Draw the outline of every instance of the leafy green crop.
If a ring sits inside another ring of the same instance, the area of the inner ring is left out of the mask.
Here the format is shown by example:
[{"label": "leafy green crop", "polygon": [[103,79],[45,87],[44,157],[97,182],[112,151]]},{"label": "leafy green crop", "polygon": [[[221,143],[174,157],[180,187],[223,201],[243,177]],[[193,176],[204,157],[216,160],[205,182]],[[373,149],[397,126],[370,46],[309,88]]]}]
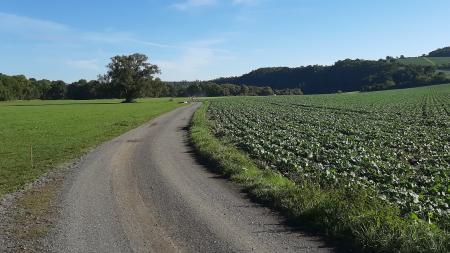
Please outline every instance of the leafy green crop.
[{"label": "leafy green crop", "polygon": [[306,181],[315,183],[324,188],[343,186],[350,188],[356,185],[374,189],[379,197],[399,206],[405,217],[414,218],[418,217],[435,223],[444,228],[449,226],[450,208],[450,85],[441,85],[420,88],[367,93],[351,93],[331,95],[262,97],[254,98],[244,97],[212,100],[208,112],[209,116],[215,123],[214,130],[216,135],[233,143],[250,154],[260,165],[280,172],[298,184]]}]

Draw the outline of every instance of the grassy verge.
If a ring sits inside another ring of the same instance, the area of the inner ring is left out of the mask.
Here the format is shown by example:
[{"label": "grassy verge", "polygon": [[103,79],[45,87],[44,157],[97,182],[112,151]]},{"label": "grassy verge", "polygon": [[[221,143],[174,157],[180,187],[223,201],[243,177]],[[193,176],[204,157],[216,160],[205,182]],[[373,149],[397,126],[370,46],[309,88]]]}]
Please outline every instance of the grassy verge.
[{"label": "grassy verge", "polygon": [[0,252],[47,252],[50,245],[46,237],[50,231],[54,228],[58,215],[59,217],[58,206],[58,200],[59,190],[62,186],[64,179],[64,170],[58,170],[46,175],[45,179],[38,182],[34,182],[32,187],[27,187],[27,189],[18,194],[16,200],[11,203],[6,209],[0,207],[0,242]]},{"label": "grassy verge", "polygon": [[190,132],[192,142],[200,156],[215,167],[219,173],[226,175],[232,180],[242,185],[252,198],[281,212],[294,224],[303,226],[326,235],[353,248],[369,252],[450,252],[450,246],[449,233],[418,219],[405,219],[401,217],[399,209],[377,198],[368,190],[343,187],[330,189],[321,188],[312,182],[304,185],[297,185],[280,174],[270,170],[261,169],[245,154],[226,142],[217,139],[212,133],[213,122],[209,121],[206,114],[208,104],[206,102],[194,115]]},{"label": "grassy verge", "polygon": [[40,247],[40,239],[43,238],[54,225],[54,219],[58,214],[56,210],[55,203],[58,188],[59,188],[62,182],[61,179],[26,191],[22,197],[12,206],[11,213],[12,219],[9,224],[8,233],[15,242],[15,247],[26,248],[34,249]]},{"label": "grassy verge", "polygon": [[182,106],[177,100],[173,101],[168,98],[142,99],[136,103],[124,104],[119,100],[97,100],[75,101],[66,100],[56,101],[17,101],[0,103],[0,197],[6,193],[16,191],[28,182],[36,178],[65,161],[78,157],[92,147],[139,125],[161,114]]}]

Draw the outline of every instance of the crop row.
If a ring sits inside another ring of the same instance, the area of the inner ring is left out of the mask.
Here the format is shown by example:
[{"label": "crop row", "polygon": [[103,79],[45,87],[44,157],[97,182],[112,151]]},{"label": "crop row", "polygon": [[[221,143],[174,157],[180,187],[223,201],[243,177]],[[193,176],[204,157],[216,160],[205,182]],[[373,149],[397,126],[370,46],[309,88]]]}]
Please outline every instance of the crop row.
[{"label": "crop row", "polygon": [[450,85],[444,85],[417,89],[382,92],[310,96],[284,96],[264,98],[235,98],[212,100],[208,112],[209,116],[215,123],[214,129],[217,136],[227,139],[248,153],[263,166],[282,173],[296,182],[300,183],[305,180],[315,182],[322,187],[327,187],[360,185],[374,189],[379,193],[378,197],[385,199],[399,206],[405,216],[416,217],[448,225],[450,214]]}]

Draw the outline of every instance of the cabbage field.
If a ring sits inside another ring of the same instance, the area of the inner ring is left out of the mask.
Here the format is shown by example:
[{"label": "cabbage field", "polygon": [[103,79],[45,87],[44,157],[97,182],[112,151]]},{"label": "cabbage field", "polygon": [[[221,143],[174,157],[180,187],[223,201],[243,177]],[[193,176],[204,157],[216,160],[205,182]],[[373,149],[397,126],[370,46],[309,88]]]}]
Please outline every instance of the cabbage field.
[{"label": "cabbage field", "polygon": [[298,183],[306,180],[314,182],[323,187],[347,186],[358,185],[375,190],[379,197],[399,206],[405,216],[416,217],[448,225],[450,210],[450,85],[434,86],[410,89],[365,93],[350,93],[326,95],[254,97],[242,97],[211,100],[207,115],[212,121],[215,134],[223,140],[229,141],[246,152],[263,167],[278,171],[287,177]]}]

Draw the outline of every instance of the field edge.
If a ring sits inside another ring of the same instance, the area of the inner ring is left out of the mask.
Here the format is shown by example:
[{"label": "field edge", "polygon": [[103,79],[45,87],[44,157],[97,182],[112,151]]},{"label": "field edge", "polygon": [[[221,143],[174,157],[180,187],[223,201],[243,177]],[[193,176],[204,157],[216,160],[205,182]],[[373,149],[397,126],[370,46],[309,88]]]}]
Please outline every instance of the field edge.
[{"label": "field edge", "polygon": [[225,176],[242,186],[251,198],[276,210],[285,216],[292,225],[323,234],[344,247],[369,252],[450,252],[450,237],[448,232],[420,220],[400,217],[400,212],[398,208],[378,198],[374,198],[373,192],[363,189],[351,189],[347,188],[331,189],[322,189],[312,182],[304,185],[297,185],[279,173],[266,169],[260,169],[245,153],[240,151],[234,146],[216,138],[212,132],[213,122],[207,118],[208,101],[205,101],[201,107],[196,111],[192,119],[189,133],[190,141],[199,157],[209,164],[212,170]]}]

